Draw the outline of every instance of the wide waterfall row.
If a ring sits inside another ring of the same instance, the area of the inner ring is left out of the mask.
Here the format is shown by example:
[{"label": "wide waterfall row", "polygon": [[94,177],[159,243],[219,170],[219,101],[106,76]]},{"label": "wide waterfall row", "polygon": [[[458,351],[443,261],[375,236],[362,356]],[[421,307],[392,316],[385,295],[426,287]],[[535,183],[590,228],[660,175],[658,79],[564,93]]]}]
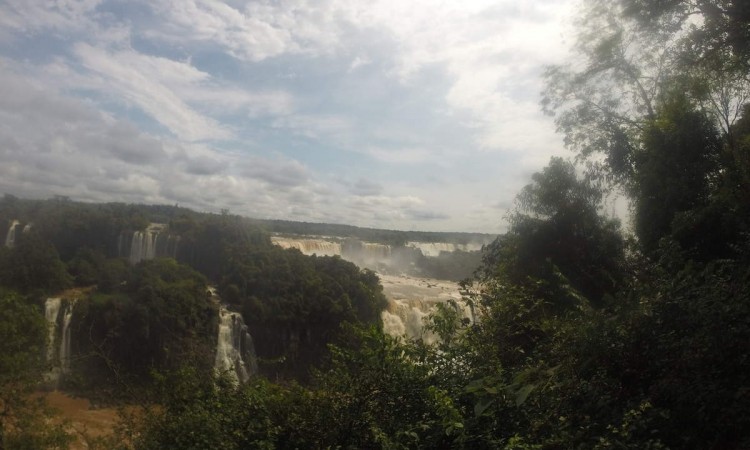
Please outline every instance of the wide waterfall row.
[{"label": "wide waterfall row", "polygon": [[476,252],[481,251],[482,247],[481,243],[464,244],[446,243],[420,242],[407,242],[405,246],[417,249],[426,257],[438,257],[443,252],[447,252],[449,253],[457,251],[472,252]]},{"label": "wide waterfall row", "polygon": [[118,239],[118,254],[122,257],[127,257],[131,264],[136,264],[141,261],[153,259],[157,257],[171,257],[175,259],[179,242],[179,236],[170,235],[166,233],[166,225],[153,223],[148,226],[145,231],[135,231],[131,235],[121,234]]},{"label": "wide waterfall row", "polygon": [[392,250],[391,246],[383,244],[362,242],[357,240],[350,239],[342,242],[331,241],[320,238],[303,238],[299,239],[274,236],[271,239],[274,244],[286,249],[295,248],[299,250],[304,254],[309,256],[313,255],[322,256],[338,256],[362,266],[372,268],[387,261],[392,256]]},{"label": "wide waterfall row", "polygon": [[[271,239],[274,244],[284,248],[296,248],[306,255],[329,256],[337,255],[356,263],[362,263],[366,266],[384,262],[393,256],[394,252],[399,249],[385,244],[371,243],[350,239],[340,242],[321,237],[290,238],[272,235]],[[437,257],[444,252],[450,253],[455,251],[472,252],[481,251],[483,243],[479,242],[466,244],[449,243],[418,242],[414,241],[405,243],[405,248],[421,253],[424,257]]]},{"label": "wide waterfall row", "polygon": [[58,298],[48,298],[45,303],[45,316],[48,326],[48,340],[46,356],[47,361],[52,368],[48,375],[48,381],[58,381],[61,374],[65,374],[69,372],[71,367],[71,337],[72,333],[70,327],[76,300],[65,300]]},{"label": "wide waterfall row", "polygon": [[244,383],[254,374],[258,372],[257,361],[253,341],[247,326],[239,313],[229,311],[222,305],[219,312],[220,318],[215,363],[215,370],[219,373],[227,373],[236,381]]}]

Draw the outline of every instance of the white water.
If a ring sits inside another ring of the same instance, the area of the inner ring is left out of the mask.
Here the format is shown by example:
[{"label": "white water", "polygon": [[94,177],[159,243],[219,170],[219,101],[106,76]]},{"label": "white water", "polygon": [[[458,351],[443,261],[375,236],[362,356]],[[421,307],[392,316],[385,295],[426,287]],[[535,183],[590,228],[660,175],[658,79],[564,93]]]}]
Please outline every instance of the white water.
[{"label": "white water", "polygon": [[406,246],[418,249],[424,256],[431,257],[439,257],[441,252],[452,252],[457,251],[472,252],[481,251],[483,245],[479,244],[465,244],[443,243],[421,242],[407,242]]},{"label": "white water", "polygon": [[274,244],[286,249],[295,248],[304,254],[310,256],[314,254],[321,256],[342,256],[342,248],[341,243],[329,241],[322,239],[295,239],[272,236],[271,239]]},{"label": "white water", "polygon": [[[141,261],[155,259],[157,251],[157,241],[159,234],[163,232],[166,227],[165,224],[152,223],[147,227],[145,231],[137,231],[133,233],[128,259],[131,264],[136,264]],[[118,251],[122,254],[123,247],[122,236],[118,237]],[[175,251],[177,244],[175,242]]]},{"label": "white water", "polygon": [[[383,286],[388,305],[381,315],[384,332],[391,335],[414,339],[422,339],[428,343],[435,343],[439,337],[424,331],[424,320],[430,314],[436,311],[438,304],[453,300],[461,308],[461,317],[472,320],[471,310],[463,301],[457,284],[450,281],[405,276],[386,275],[381,272],[383,268],[400,272],[399,268],[391,262],[392,248],[388,245],[355,241],[345,241],[344,245],[324,237],[315,237],[293,238],[273,236],[271,242],[283,248],[297,248],[305,255],[339,255],[343,258],[360,266],[376,270]],[[424,256],[438,257],[442,251],[481,251],[481,244],[465,244],[409,242],[405,246],[420,250]]]},{"label": "white water", "polygon": [[70,300],[65,306],[63,310],[60,350],[59,354],[60,360],[60,365],[62,373],[66,373],[70,371],[71,349],[71,332],[70,325],[76,300]]},{"label": "white water", "polygon": [[61,298],[48,298],[45,303],[45,318],[47,322],[48,330],[47,357],[47,362],[51,363],[54,359],[55,353],[54,344],[57,333],[58,323],[57,321],[61,304]]},{"label": "white water", "polygon": [[[61,374],[69,373],[71,358],[71,339],[72,331],[70,327],[76,299],[66,300],[59,298],[48,298],[45,302],[45,317],[48,327],[47,361],[51,366],[50,372],[46,376],[47,381],[55,383],[59,381]],[[59,348],[54,344],[59,343]]]},{"label": "white water", "polygon": [[14,246],[15,242],[16,232],[16,227],[21,223],[18,221],[13,219],[6,235],[5,241],[4,243],[6,247],[11,248]]},{"label": "white water", "polygon": [[308,256],[316,255],[319,256],[339,256],[362,267],[366,267],[375,270],[379,265],[388,264],[392,251],[391,246],[383,244],[375,243],[363,242],[355,240],[349,240],[344,243],[320,237],[288,238],[289,237],[272,236],[271,239],[274,244],[286,249],[294,248]]},{"label": "white water", "polygon": [[384,332],[392,336],[398,336],[413,339],[422,339],[427,343],[435,343],[439,338],[432,333],[424,331],[424,321],[426,317],[437,309],[437,305],[452,300],[456,302],[461,309],[461,316],[472,321],[471,309],[462,301],[462,297],[456,284],[448,281],[402,276],[394,276],[378,274],[384,289],[384,293],[388,301],[388,306],[381,314]]},{"label": "white water", "polygon": [[219,310],[220,320],[214,369],[219,373],[227,372],[236,382],[245,383],[253,373],[257,373],[257,362],[252,340],[247,327],[239,313],[229,311],[222,305]]}]

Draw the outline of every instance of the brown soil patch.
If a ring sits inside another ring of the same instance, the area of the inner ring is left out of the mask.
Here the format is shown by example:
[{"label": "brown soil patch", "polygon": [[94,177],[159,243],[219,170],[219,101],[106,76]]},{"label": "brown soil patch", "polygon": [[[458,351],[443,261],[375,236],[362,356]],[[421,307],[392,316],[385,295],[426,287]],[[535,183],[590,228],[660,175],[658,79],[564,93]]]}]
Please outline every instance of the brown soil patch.
[{"label": "brown soil patch", "polygon": [[61,419],[69,421],[70,429],[77,437],[76,441],[72,444],[71,449],[85,449],[89,448],[86,442],[86,438],[99,438],[111,434],[120,419],[117,408],[100,408],[92,409],[90,401],[84,398],[75,398],[65,393],[58,391],[50,391],[42,394],[48,405],[57,411]]}]

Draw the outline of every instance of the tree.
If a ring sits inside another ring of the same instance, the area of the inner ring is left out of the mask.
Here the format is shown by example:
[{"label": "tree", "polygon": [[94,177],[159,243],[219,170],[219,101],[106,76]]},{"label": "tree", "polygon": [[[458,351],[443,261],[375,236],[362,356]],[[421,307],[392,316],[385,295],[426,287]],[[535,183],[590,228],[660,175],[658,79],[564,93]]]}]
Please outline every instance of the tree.
[{"label": "tree", "polygon": [[588,0],[582,13],[576,49],[583,66],[564,65],[549,67],[546,73],[547,83],[543,104],[546,111],[555,114],[558,128],[565,136],[566,143],[580,159],[587,160],[592,173],[624,188],[634,203],[637,234],[646,253],[654,255],[661,238],[676,233],[683,245],[711,227],[720,228],[723,242],[714,240],[688,245],[686,249],[702,260],[730,252],[728,248],[739,239],[745,221],[733,221],[719,210],[743,208],[740,192],[745,191],[741,174],[746,164],[737,135],[743,106],[748,99],[747,45],[736,38],[748,32],[748,6],[739,6],[739,2],[698,0],[685,1],[625,0],[616,1]]},{"label": "tree", "polygon": [[593,305],[602,306],[606,294],[613,295],[623,275],[622,264],[624,245],[617,220],[599,216],[604,194],[592,179],[577,179],[574,165],[559,158],[552,158],[549,165],[541,172],[532,176],[532,183],[523,188],[516,200],[517,208],[509,215],[510,229],[507,235],[493,244],[500,253],[485,258],[485,267],[494,276],[499,267],[511,282],[532,289],[538,296],[562,307],[580,303],[581,296]]},{"label": "tree", "polygon": [[50,413],[45,409],[43,400],[31,398],[31,394],[42,380],[46,369],[46,364],[43,358],[47,335],[46,322],[38,309],[17,294],[3,290],[0,293],[0,448],[6,449],[43,448],[66,448],[70,439],[62,426],[49,423]]},{"label": "tree", "polygon": [[732,68],[746,73],[750,67],[750,5],[742,1],[724,0],[622,0],[624,15],[635,18],[642,27],[649,29],[668,27],[672,29],[685,29],[685,33],[682,51],[685,63],[690,64],[714,65],[718,62],[724,70]]},{"label": "tree", "polygon": [[[658,116],[643,132],[643,149],[634,155],[635,169],[634,181],[635,228],[645,252],[652,253],[657,250],[659,239],[670,234],[673,230],[672,224],[678,214],[708,205],[713,188],[719,181],[719,160],[721,152],[721,143],[717,130],[706,115],[697,110],[684,94],[675,92],[668,95],[658,107]],[[683,238],[686,247],[695,244],[695,236]]]},{"label": "tree", "polygon": [[5,285],[26,292],[34,290],[46,292],[55,292],[71,286],[72,281],[54,246],[45,240],[32,229],[30,233],[25,233],[14,248],[7,252],[4,261],[0,261],[1,266],[0,281]]}]

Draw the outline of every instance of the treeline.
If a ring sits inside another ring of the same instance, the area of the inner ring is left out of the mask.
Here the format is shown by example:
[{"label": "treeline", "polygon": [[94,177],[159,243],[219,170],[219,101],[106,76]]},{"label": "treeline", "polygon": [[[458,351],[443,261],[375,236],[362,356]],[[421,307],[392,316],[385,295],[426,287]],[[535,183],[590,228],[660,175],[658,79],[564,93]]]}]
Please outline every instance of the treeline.
[{"label": "treeline", "polygon": [[334,236],[338,238],[353,238],[368,242],[390,245],[395,247],[402,246],[409,242],[446,243],[459,244],[477,244],[481,245],[491,242],[496,236],[484,233],[446,232],[405,231],[378,229],[339,224],[313,223],[278,220],[267,220],[256,219],[252,221],[270,232],[284,235],[297,236],[313,235],[318,236]]},{"label": "treeline", "polygon": [[[72,305],[70,367],[62,375],[61,383],[69,389],[110,402],[147,394],[157,374],[166,374],[186,366],[209,379],[213,377],[218,334],[219,306],[207,291],[208,284],[216,285],[230,307],[245,315],[245,321],[257,337],[255,346],[262,359],[261,372],[270,377],[306,379],[313,368],[329,356],[327,345],[340,339],[340,328],[344,323],[377,326],[385,301],[377,276],[339,258],[305,256],[296,250],[284,250],[272,245],[268,235],[245,219],[227,215],[200,214],[184,209],[112,204],[101,205],[77,203],[64,199],[33,201],[6,196],[0,202],[0,223],[19,221],[11,247],[0,246],[0,295],[9,305],[4,322],[25,314],[35,317],[27,335],[13,324],[1,322],[0,331],[8,349],[0,358],[0,368],[6,371],[0,389],[2,448],[44,438],[45,426],[20,426],[23,417],[43,417],[42,413],[28,415],[32,409],[28,394],[58,362],[48,360],[48,348],[61,348],[61,337],[49,332],[45,320],[45,298],[62,295],[64,305]],[[118,239],[144,229],[156,219],[168,224],[168,232],[180,238],[176,258],[158,258],[131,265],[118,247]],[[4,228],[3,237],[9,236],[9,228]],[[37,325],[45,331],[36,334]]]}]

